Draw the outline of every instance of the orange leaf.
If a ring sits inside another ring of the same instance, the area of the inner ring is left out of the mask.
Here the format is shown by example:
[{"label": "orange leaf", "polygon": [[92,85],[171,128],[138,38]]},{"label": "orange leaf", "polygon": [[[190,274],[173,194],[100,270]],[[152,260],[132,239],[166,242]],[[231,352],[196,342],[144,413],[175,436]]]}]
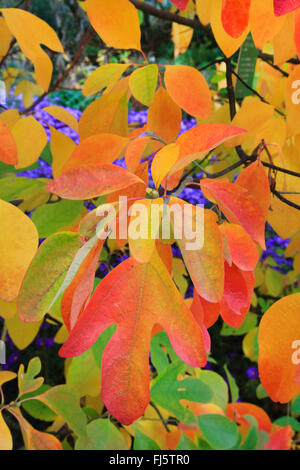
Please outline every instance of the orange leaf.
[{"label": "orange leaf", "polygon": [[5,122],[0,121],[0,160],[4,163],[10,165],[16,165],[18,161],[17,148],[15,141],[11,132],[8,127],[3,123]]},{"label": "orange leaf", "polygon": [[293,430],[291,426],[287,425],[275,431],[271,436],[270,441],[264,446],[265,450],[290,450],[291,448],[291,443],[293,434]]},{"label": "orange leaf", "polygon": [[79,168],[73,168],[62,174],[48,184],[47,189],[51,192],[65,199],[78,200],[83,200],[114,192],[134,184],[143,182],[140,178],[116,165],[110,164],[103,165],[97,165],[83,166]]},{"label": "orange leaf", "polygon": [[136,9],[129,0],[86,0],[86,10],[91,23],[101,38],[108,46],[120,49],[134,49],[141,50],[141,46],[140,42],[141,38],[141,33],[139,23],[138,13]]},{"label": "orange leaf", "polygon": [[230,254],[230,259],[239,269],[243,270],[250,271],[254,270],[257,263],[259,259],[259,254],[254,242],[252,240],[246,231],[240,225],[223,223],[223,224],[219,226],[221,232],[224,236],[228,245],[229,250]]},{"label": "orange leaf", "polygon": [[273,0],[251,0],[250,15],[249,25],[252,35],[256,47],[262,49],[263,45],[277,34],[283,26],[286,18],[282,17],[279,18],[274,15],[274,11]]},{"label": "orange leaf", "polygon": [[105,133],[93,135],[79,143],[65,164],[62,169],[62,173],[64,173],[68,170],[82,167],[88,165],[95,165],[111,163],[118,158],[121,152],[127,143],[129,139],[113,134],[108,134]]},{"label": "orange leaf", "polygon": [[271,426],[272,424],[270,419],[266,412],[261,408],[256,405],[250,403],[242,402],[237,402],[233,403],[228,403],[226,410],[226,416],[235,421],[239,424],[242,424],[251,427],[247,420],[242,415],[251,415],[256,418],[258,424],[258,428],[265,431],[270,434],[271,430]]},{"label": "orange leaf", "polygon": [[192,67],[183,65],[173,65],[169,66],[166,66],[166,71],[164,77],[167,90],[173,100],[187,113],[200,118],[208,118],[212,109],[212,102],[209,88],[203,75],[199,71]]},{"label": "orange leaf", "polygon": [[156,252],[149,263],[139,263],[130,258],[119,265],[104,278],[96,289],[86,309],[80,317],[65,344],[60,351],[62,357],[72,357],[80,354],[93,345],[102,332],[112,324],[117,324],[117,329],[104,351],[102,359],[102,386],[101,395],[106,407],[113,416],[124,424],[129,425],[143,414],[150,400],[148,362],[150,342],[153,326],[158,323],[165,329],[176,352],[187,363],[195,367],[202,367],[206,362],[206,357],[201,330],[177,290],[165,266]]},{"label": "orange leaf", "polygon": [[20,409],[16,408],[10,408],[9,411],[18,421],[21,429],[24,442],[26,450],[62,450],[62,446],[59,440],[54,436],[48,433],[38,431],[31,426],[29,422],[25,419],[21,413]]},{"label": "orange leaf", "polygon": [[269,182],[266,172],[263,165],[260,161],[252,163],[241,172],[235,183],[244,188],[254,197],[261,207],[265,218],[267,218],[268,213],[270,206],[271,198],[271,194]]},{"label": "orange leaf", "polygon": [[[152,105],[149,107],[147,125],[147,131],[153,132],[164,140],[169,143],[173,141],[179,135],[181,124],[181,109],[172,99],[167,91],[161,86],[155,93]],[[164,118],[168,115],[168,119]]]},{"label": "orange leaf", "polygon": [[259,352],[259,357],[258,364],[261,383],[264,388],[273,401],[282,403],[286,403],[291,400],[294,396],[300,393],[300,385],[295,382],[299,360],[297,354],[297,341],[300,342],[300,293],[296,293],[285,297],[274,303],[263,316],[259,328],[258,338]]},{"label": "orange leaf", "polygon": [[251,0],[223,0],[222,17],[222,22],[225,30],[228,34],[234,38],[239,38],[248,26],[249,18],[249,12]]},{"label": "orange leaf", "polygon": [[185,10],[185,8],[186,8],[189,1],[190,0],[171,0],[171,1],[175,6],[181,10]]},{"label": "orange leaf", "polygon": [[1,410],[0,412],[0,450],[12,450],[13,444],[12,436],[10,431],[4,419]]}]

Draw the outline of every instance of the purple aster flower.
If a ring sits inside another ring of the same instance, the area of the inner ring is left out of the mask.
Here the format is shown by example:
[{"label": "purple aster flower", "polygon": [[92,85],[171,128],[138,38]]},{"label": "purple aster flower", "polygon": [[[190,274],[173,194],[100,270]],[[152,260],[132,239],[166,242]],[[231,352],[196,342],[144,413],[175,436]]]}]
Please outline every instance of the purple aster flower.
[{"label": "purple aster flower", "polygon": [[253,366],[254,367],[249,367],[246,372],[249,379],[253,380],[258,379],[259,375],[258,376],[258,371],[257,367]]}]

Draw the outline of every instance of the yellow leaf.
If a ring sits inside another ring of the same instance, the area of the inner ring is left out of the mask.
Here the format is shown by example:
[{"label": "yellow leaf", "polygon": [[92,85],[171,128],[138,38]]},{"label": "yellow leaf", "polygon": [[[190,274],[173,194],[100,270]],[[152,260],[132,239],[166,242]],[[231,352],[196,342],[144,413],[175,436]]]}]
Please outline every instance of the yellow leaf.
[{"label": "yellow leaf", "polygon": [[71,128],[75,131],[78,132],[78,122],[76,118],[68,111],[62,107],[53,105],[54,106],[50,106],[43,108],[43,112],[44,110],[56,119],[62,122]]},{"label": "yellow leaf", "polygon": [[23,80],[17,84],[15,89],[14,92],[14,96],[18,96],[20,94],[24,95],[22,97],[23,103],[26,108],[32,105],[34,98],[35,94],[39,96],[43,93],[43,89],[38,85],[32,82],[27,80]]},{"label": "yellow leaf", "polygon": [[51,79],[53,66],[51,61],[46,52],[41,48],[41,44],[43,44],[53,51],[60,52],[64,52],[61,44],[54,30],[45,22],[31,13],[21,9],[11,8],[7,9],[0,9],[11,32],[15,37],[24,55],[32,62],[34,66],[38,84],[47,92]]},{"label": "yellow leaf", "polygon": [[203,25],[207,25],[210,21],[210,14],[211,4],[212,4],[211,0],[196,0],[196,8],[197,14],[199,19]]},{"label": "yellow leaf", "polygon": [[13,443],[11,434],[9,429],[3,417],[1,411],[0,413],[0,450],[12,450]]},{"label": "yellow leaf", "polygon": [[184,54],[188,48],[191,42],[193,35],[194,31],[193,28],[191,28],[185,25],[181,25],[177,23],[173,22],[172,25],[172,40],[174,44],[174,55],[175,59],[179,54]]},{"label": "yellow leaf", "polygon": [[13,127],[19,119],[20,116],[18,110],[16,109],[10,109],[5,111],[0,114],[0,120],[10,129],[8,130],[12,130]]},{"label": "yellow leaf", "polygon": [[248,35],[249,29],[247,28],[243,34],[237,39],[235,39],[228,35],[224,29],[221,18],[222,10],[222,0],[214,0],[211,5],[211,14],[210,21],[212,30],[215,38],[219,46],[225,55],[228,57],[232,56],[240,47]]},{"label": "yellow leaf", "polygon": [[0,224],[1,228],[0,235],[0,299],[7,301],[13,301],[18,295],[23,279],[31,261],[38,247],[38,233],[32,221],[19,209],[13,205],[0,200]]},{"label": "yellow leaf", "polygon": [[128,114],[127,91],[122,90],[117,92],[113,91],[100,97],[91,103],[84,111],[79,122],[79,136],[81,141],[95,134],[108,133],[116,134],[122,136],[127,137],[128,133]]},{"label": "yellow leaf", "polygon": [[12,302],[7,302],[5,301],[0,299],[0,316],[5,319],[8,319],[13,317],[17,312],[17,304],[16,300]]},{"label": "yellow leaf", "polygon": [[138,13],[136,9],[129,0],[86,0],[86,10],[91,23],[104,42],[109,46],[119,49],[134,49],[141,50],[141,46],[140,42],[141,38],[141,33],[139,23]]},{"label": "yellow leaf", "polygon": [[63,167],[75,149],[76,145],[73,140],[66,135],[58,131],[51,126],[49,126],[51,131],[51,137],[50,146],[53,159],[52,164],[53,174],[54,178],[60,175]]},{"label": "yellow leaf", "polygon": [[274,108],[271,105],[261,102],[259,98],[250,96],[245,98],[240,108],[232,121],[232,125],[247,130],[248,132],[232,138],[225,144],[227,148],[235,147],[242,144],[247,141],[247,145],[253,145],[251,138],[255,141],[256,133],[266,122],[272,118],[274,112]]},{"label": "yellow leaf", "polygon": [[35,119],[31,116],[25,117],[18,120],[12,129],[13,136],[17,145],[18,155],[18,163],[15,167],[18,169],[27,167],[33,164],[39,157],[47,142],[47,137],[43,126]]},{"label": "yellow leaf", "polygon": [[12,38],[12,36],[8,27],[4,19],[5,18],[0,18],[0,39],[1,37],[0,44],[0,58],[5,56],[9,49]]},{"label": "yellow leaf", "polygon": [[0,371],[0,387],[5,383],[10,381],[17,377],[17,374],[13,372],[9,371]]},{"label": "yellow leaf", "polygon": [[5,82],[6,90],[7,94],[9,94],[11,87],[14,83],[16,79],[19,75],[24,76],[25,74],[24,72],[17,68],[13,67],[9,67],[3,71],[3,77]]},{"label": "yellow leaf", "polygon": [[292,57],[296,56],[296,48],[294,38],[294,32],[295,28],[294,21],[294,15],[295,14],[291,13],[286,16],[286,20],[283,26],[279,32],[275,35],[273,39],[274,51],[274,64],[279,65],[283,64]]},{"label": "yellow leaf", "polygon": [[156,64],[151,64],[144,67],[136,69],[130,76],[129,83],[130,89],[135,99],[136,99],[144,105],[149,106],[152,104],[157,84],[158,72],[158,68]]},{"label": "yellow leaf", "polygon": [[251,31],[254,42],[257,48],[262,48],[265,43],[271,39],[280,31],[283,26],[287,16],[284,15],[280,17],[275,17],[273,4],[273,0],[251,0],[250,12],[249,21],[249,27]]},{"label": "yellow leaf", "polygon": [[114,86],[125,71],[131,64],[124,64],[112,63],[103,65],[92,72],[87,79],[83,87],[82,92],[83,96],[89,96],[100,91],[105,88],[108,93]]},{"label": "yellow leaf", "polygon": [[177,160],[179,155],[180,147],[176,143],[172,143],[162,148],[155,156],[152,163],[151,169],[153,180],[157,189],[160,185],[165,176],[167,175]]},{"label": "yellow leaf", "polygon": [[17,314],[15,316],[6,320],[6,324],[8,331],[10,337],[19,350],[23,350],[32,343],[38,332],[41,325],[42,321],[30,323],[25,323],[20,320]]}]

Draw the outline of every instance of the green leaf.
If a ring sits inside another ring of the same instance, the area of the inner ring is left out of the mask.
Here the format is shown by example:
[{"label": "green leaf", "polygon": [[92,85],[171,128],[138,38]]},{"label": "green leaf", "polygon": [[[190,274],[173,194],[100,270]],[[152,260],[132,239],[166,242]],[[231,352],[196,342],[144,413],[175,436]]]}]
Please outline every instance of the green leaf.
[{"label": "green leaf", "polygon": [[258,432],[256,427],[251,427],[244,442],[239,448],[239,450],[253,450],[256,448],[258,441]]},{"label": "green leaf", "polygon": [[213,371],[205,370],[201,370],[199,376],[199,380],[203,383],[208,386],[211,391],[212,395],[209,402],[215,404],[225,411],[228,400],[228,387],[224,379],[220,375]]},{"label": "green leaf", "polygon": [[155,441],[141,432],[137,429],[135,427],[135,435],[134,439],[133,450],[160,450],[160,448]]},{"label": "green leaf", "polygon": [[37,398],[45,404],[58,415],[62,417],[71,429],[85,441],[87,438],[87,433],[86,426],[87,420],[86,415],[80,406],[78,394],[68,385],[59,385],[51,388]]},{"label": "green leaf", "polygon": [[[170,362],[179,361],[180,360],[174,350],[165,331],[162,331],[154,336],[151,341],[151,347],[150,351],[151,357],[151,363],[155,368],[158,374],[162,373],[168,366]],[[167,354],[162,348],[162,346],[166,348]]]},{"label": "green leaf", "polygon": [[44,381],[43,377],[35,378],[41,371],[41,360],[37,357],[34,357],[29,361],[26,373],[23,364],[20,365],[18,373],[18,378],[19,396],[23,395],[23,394],[32,392],[36,390],[41,386]]},{"label": "green leaf", "polygon": [[75,444],[75,450],[127,450],[128,447],[124,438],[120,431],[107,419],[98,419],[93,421],[86,426],[87,436],[88,436],[87,440],[83,439],[79,437]]},{"label": "green leaf", "polygon": [[237,425],[227,417],[217,414],[207,414],[198,416],[198,426],[200,431],[205,439],[212,448],[216,450],[224,450],[233,448],[237,444],[239,440],[240,436]]},{"label": "green leaf", "polygon": [[35,195],[42,189],[46,187],[47,181],[42,181],[39,179],[34,179],[25,177],[9,176],[1,179],[0,192],[0,199],[1,199],[7,202],[22,200],[26,200],[26,199]]},{"label": "green leaf", "polygon": [[66,383],[76,390],[80,397],[88,395],[95,396],[100,393],[101,383],[101,377],[98,361],[96,362],[93,352],[90,348],[82,354],[73,358],[67,372],[66,379]]},{"label": "green leaf", "polygon": [[268,395],[264,388],[263,388],[262,384],[259,384],[256,389],[256,395],[258,399],[263,399],[268,397]]},{"label": "green leaf", "polygon": [[225,364],[224,369],[226,373],[229,384],[229,386],[231,394],[231,402],[235,402],[238,400],[239,396],[239,389],[234,378],[229,371],[226,365]]},{"label": "green leaf", "polygon": [[69,232],[62,232],[53,235],[41,244],[37,253],[33,259],[25,276],[19,297],[18,306],[18,310],[21,320],[28,322],[38,321],[47,313],[55,296],[57,293],[76,254],[82,245],[82,241],[77,233]]},{"label": "green leaf", "polygon": [[295,419],[294,417],[288,416],[284,416],[279,418],[274,421],[274,424],[284,427],[285,426],[290,425],[295,431],[300,432],[300,422]]},{"label": "green leaf", "polygon": [[33,398],[38,395],[43,393],[51,388],[49,385],[43,384],[40,388],[32,392],[22,396],[22,400],[32,398],[32,400],[25,401],[22,405],[22,408],[31,416],[36,419],[49,422],[55,420],[56,415],[48,406],[36,399]]},{"label": "green leaf", "polygon": [[291,411],[293,413],[300,415],[300,394],[298,395],[297,395],[292,404]]},{"label": "green leaf", "polygon": [[62,229],[67,225],[72,223],[81,213],[83,205],[82,201],[63,200],[55,203],[46,204],[39,207],[35,210],[31,218],[37,228],[40,238],[46,238],[56,232]]},{"label": "green leaf", "polygon": [[208,386],[198,379],[194,377],[188,377],[181,380],[176,380],[179,374],[184,375],[187,366],[180,361],[169,365],[152,383],[151,388],[151,397],[152,401],[172,413],[181,421],[186,424],[191,424],[195,423],[195,417],[190,410],[181,405],[180,400],[187,400],[202,403],[207,403],[211,398],[212,393]]},{"label": "green leaf", "polygon": [[239,328],[234,328],[224,322],[220,333],[223,336],[239,336],[244,335],[247,333],[257,325],[257,315],[253,313],[249,312],[246,316],[242,324]]},{"label": "green leaf", "polygon": [[182,432],[178,446],[177,445],[176,450],[199,450],[199,447],[190,439],[183,433]]}]

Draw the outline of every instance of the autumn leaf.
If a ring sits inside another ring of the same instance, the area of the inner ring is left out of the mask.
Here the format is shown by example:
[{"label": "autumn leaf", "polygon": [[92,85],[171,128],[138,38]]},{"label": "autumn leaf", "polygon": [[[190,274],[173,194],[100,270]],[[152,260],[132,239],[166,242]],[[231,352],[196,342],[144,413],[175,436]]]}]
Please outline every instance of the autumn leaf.
[{"label": "autumn leaf", "polygon": [[38,159],[47,143],[47,137],[43,127],[36,119],[31,116],[19,119],[13,127],[11,131],[17,146],[18,160],[15,168],[24,168],[29,166],[35,162]]},{"label": "autumn leaf", "polygon": [[162,181],[169,172],[179,157],[180,149],[179,145],[175,142],[164,147],[157,152],[152,162],[151,169],[152,177],[156,188],[160,188],[159,187]]},{"label": "autumn leaf", "polygon": [[189,0],[171,0],[171,1],[175,6],[181,10],[185,10],[185,9],[187,6]]},{"label": "autumn leaf", "polygon": [[[149,108],[147,123],[147,131],[152,132],[167,142],[170,143],[175,140],[179,133],[181,125],[181,109],[173,100],[165,88],[159,87],[154,96],[153,102]],[[168,119],[164,118],[168,115]]]},{"label": "autumn leaf", "polygon": [[93,71],[88,77],[84,84],[82,91],[83,96],[89,96],[98,92],[102,90],[102,89],[106,89],[106,93],[110,91],[117,82],[122,75],[131,64],[125,64],[112,63],[108,64],[105,64]]},{"label": "autumn leaf", "polygon": [[235,183],[231,183],[226,180],[217,180],[201,179],[201,187],[205,196],[209,199],[213,199],[218,205],[230,223],[240,224],[246,230],[253,240],[260,244],[261,248],[265,248],[265,218],[258,202],[247,190]]},{"label": "autumn leaf", "polygon": [[201,330],[175,287],[167,270],[155,252],[149,263],[139,263],[130,258],[119,265],[99,284],[87,307],[76,324],[60,353],[64,357],[72,357],[80,354],[91,346],[105,329],[112,324],[117,323],[117,330],[104,352],[102,360],[102,398],[109,411],[122,423],[129,424],[142,415],[150,399],[148,371],[148,357],[152,328],[157,322],[165,329],[176,352],[189,364],[200,367],[206,363],[206,357]]},{"label": "autumn leaf", "polygon": [[256,418],[258,426],[258,428],[263,430],[270,434],[271,430],[271,421],[267,413],[263,409],[258,406],[251,403],[241,402],[231,403],[227,404],[226,411],[226,416],[240,424],[242,424],[246,426],[250,426],[247,419],[243,418],[244,415],[250,415]]},{"label": "autumn leaf", "polygon": [[193,116],[201,118],[208,118],[212,109],[212,103],[210,91],[203,75],[196,69],[192,67],[183,65],[171,65],[166,67],[164,78],[167,90],[173,100],[185,111]]},{"label": "autumn leaf", "polygon": [[63,166],[62,173],[66,172],[68,170],[81,167],[87,165],[94,165],[112,163],[119,155],[128,142],[128,139],[114,134],[101,133],[99,134],[93,135],[83,140],[79,143]]},{"label": "autumn leaf", "polygon": [[259,258],[259,254],[254,242],[241,225],[224,223],[220,226],[220,230],[223,236],[223,243],[227,244],[229,251],[229,259],[227,259],[228,263],[233,262],[239,269],[249,271],[253,271],[258,262]]},{"label": "autumn leaf", "polygon": [[3,417],[2,410],[0,412],[0,450],[12,450],[13,444],[12,436],[10,431]]},{"label": "autumn leaf", "polygon": [[274,0],[274,6],[275,16],[279,16],[284,15],[300,7],[300,0]]},{"label": "autumn leaf", "polygon": [[151,64],[144,67],[136,69],[130,76],[129,81],[129,86],[134,98],[146,106],[150,106],[153,102],[154,94],[156,90],[158,75],[158,68],[156,64]]},{"label": "autumn leaf", "polygon": [[[70,232],[61,232],[51,236],[40,246],[38,251],[31,263],[24,279],[18,301],[18,312],[22,321],[29,322],[38,321],[47,313],[48,309],[66,274],[77,252],[83,244],[78,234]],[[43,271],[43,276],[40,275]]]},{"label": "autumn leaf", "polygon": [[31,426],[29,422],[25,419],[21,413],[20,409],[16,408],[9,408],[9,412],[16,418],[19,423],[21,430],[26,450],[62,450],[62,446],[59,440],[53,435],[46,433],[38,431]]},{"label": "autumn leaf", "polygon": [[109,194],[137,183],[144,183],[139,177],[116,165],[110,164],[99,165],[93,164],[71,169],[62,174],[46,186],[49,191],[65,199],[80,200],[88,199],[102,195]]},{"label": "autumn leaf", "polygon": [[10,165],[16,165],[18,162],[18,158],[17,147],[13,136],[11,132],[4,122],[0,121],[0,160],[4,163]]},{"label": "autumn leaf", "polygon": [[38,247],[38,233],[32,221],[19,209],[13,205],[0,199],[0,223],[1,227],[0,238],[0,257],[1,261],[0,270],[0,299],[11,302],[17,297],[20,290],[23,279],[31,261]]},{"label": "autumn leaf", "polygon": [[141,38],[141,33],[139,23],[138,14],[136,9],[129,0],[111,0],[108,2],[105,0],[86,0],[86,10],[91,23],[101,38],[108,46],[120,49],[134,49],[141,50],[141,46],[140,42]]},{"label": "autumn leaf", "polygon": [[249,19],[249,12],[251,0],[223,0],[222,17],[222,22],[225,30],[228,34],[234,38],[239,38],[246,28],[247,28]]},{"label": "autumn leaf", "polygon": [[300,393],[300,385],[296,381],[296,377],[298,364],[297,355],[297,343],[299,351],[300,327],[299,316],[300,294],[296,293],[282,298],[272,305],[263,316],[259,328],[258,338],[259,352],[259,357],[258,364],[261,383],[264,388],[273,401],[283,403],[287,403],[296,395]]},{"label": "autumn leaf", "polygon": [[41,44],[56,52],[64,52],[63,48],[54,30],[46,23],[41,19],[29,12],[21,9],[10,8],[1,10],[9,29],[18,42],[21,49],[25,56],[31,60],[34,66],[38,84],[47,92],[51,79],[53,66],[51,61],[46,52],[42,49]]}]

